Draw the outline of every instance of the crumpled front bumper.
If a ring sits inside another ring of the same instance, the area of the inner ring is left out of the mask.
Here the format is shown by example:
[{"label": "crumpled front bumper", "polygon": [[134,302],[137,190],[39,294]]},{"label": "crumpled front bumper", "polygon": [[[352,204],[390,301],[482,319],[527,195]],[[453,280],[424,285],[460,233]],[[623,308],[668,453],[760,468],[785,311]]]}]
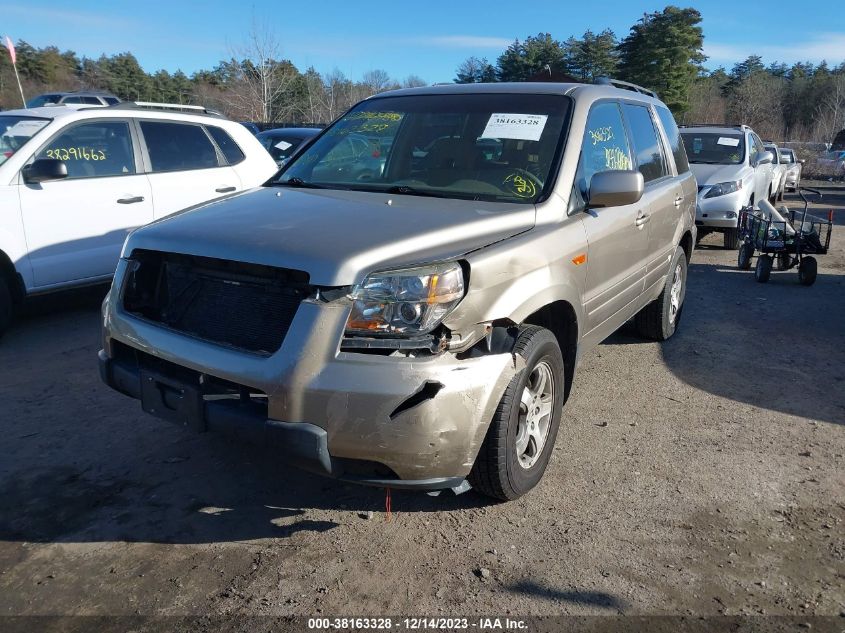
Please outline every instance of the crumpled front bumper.
[{"label": "crumpled front bumper", "polygon": [[[509,381],[524,366],[521,357],[505,353],[462,358],[450,353],[412,358],[338,351],[347,315],[347,307],[303,302],[279,351],[266,358],[184,336],[128,314],[109,299],[104,304],[104,348],[100,355],[101,376],[108,385],[132,397],[140,398],[145,358],[155,361],[158,374],[210,376],[266,394],[264,410],[239,410],[236,404],[206,399],[201,406],[203,421],[196,430],[228,431],[268,443],[293,463],[322,474],[371,484],[429,489],[454,487],[469,473],[496,408]],[[368,474],[367,465],[374,464],[385,468]]]}]

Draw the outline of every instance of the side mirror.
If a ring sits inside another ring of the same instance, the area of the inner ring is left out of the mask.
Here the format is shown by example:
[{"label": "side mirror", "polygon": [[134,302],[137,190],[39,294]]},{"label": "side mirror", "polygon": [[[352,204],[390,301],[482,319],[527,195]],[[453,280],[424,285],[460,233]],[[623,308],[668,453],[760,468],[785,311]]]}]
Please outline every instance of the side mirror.
[{"label": "side mirror", "polygon": [[759,157],[757,163],[759,165],[765,164],[769,164],[773,162],[774,158],[773,154],[769,151],[764,151]]},{"label": "side mirror", "polygon": [[22,170],[22,175],[25,182],[29,184],[41,183],[42,182],[62,179],[68,177],[67,166],[62,160],[46,158],[36,160]]},{"label": "side mirror", "polygon": [[642,175],[639,171],[629,170],[612,170],[595,173],[591,178],[587,204],[589,208],[623,206],[636,203],[642,198],[644,187],[644,180]]}]

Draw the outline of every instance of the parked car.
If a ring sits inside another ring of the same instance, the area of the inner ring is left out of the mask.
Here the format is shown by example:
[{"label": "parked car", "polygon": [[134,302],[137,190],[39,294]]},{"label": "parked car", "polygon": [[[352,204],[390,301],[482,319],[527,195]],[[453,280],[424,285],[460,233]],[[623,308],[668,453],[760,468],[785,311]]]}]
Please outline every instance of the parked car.
[{"label": "parked car", "polygon": [[108,280],[115,268],[128,231],[191,205],[256,186],[274,174],[276,165],[257,141],[242,126],[194,107],[190,113],[126,103],[107,108],[46,107],[0,112],[0,228],[0,333],[10,324],[13,306],[29,295]]},{"label": "parked car", "polygon": [[796,192],[800,184],[804,160],[799,160],[795,154],[794,150],[780,147],[780,162],[786,166],[786,171],[784,181],[784,190]]},{"label": "parked car", "polygon": [[845,180],[845,151],[839,150],[825,152],[815,161],[814,172],[822,177]]},{"label": "parked car", "polygon": [[774,195],[774,199],[777,201],[783,200],[783,195],[785,187],[785,181],[787,169],[787,165],[781,161],[780,147],[773,143],[764,143],[764,149],[772,154],[773,177],[772,188]]},{"label": "parked car", "polygon": [[257,135],[258,139],[275,161],[279,167],[283,166],[285,163],[304,142],[311,139],[322,131],[320,128],[278,128],[264,131]]},{"label": "parked car", "polygon": [[741,210],[748,205],[754,206],[762,199],[774,200],[774,170],[772,166],[773,154],[765,150],[759,136],[747,125],[728,126],[703,124],[680,127],[692,170],[698,182],[699,211],[695,222],[700,228],[700,237],[712,232],[724,233],[724,248],[733,249],[738,247],[738,221]]},{"label": "parked car", "polygon": [[[267,186],[147,226],[129,235],[103,312],[104,348],[99,355],[101,376],[112,388],[140,400],[145,411],[195,430],[229,431],[253,437],[290,461],[323,474],[370,485],[422,489],[464,488],[466,477],[478,491],[499,499],[515,499],[539,483],[550,457],[579,358],[632,317],[644,337],[664,341],[677,330],[684,306],[687,267],[695,242],[696,184],[673,115],[653,93],[634,86],[524,83],[437,85],[383,93],[360,102],[293,158]],[[369,149],[342,171],[331,170],[337,150],[357,138],[368,138]],[[382,169],[371,180],[360,180],[380,148],[389,147]],[[490,152],[487,139],[500,139],[502,152]],[[426,155],[413,160],[418,147],[428,147]]]},{"label": "parked car", "polygon": [[52,105],[72,104],[94,106],[110,106],[122,102],[119,98],[112,94],[104,92],[88,91],[78,91],[74,92],[59,92],[42,94],[33,98],[27,102],[27,108],[34,108]]}]

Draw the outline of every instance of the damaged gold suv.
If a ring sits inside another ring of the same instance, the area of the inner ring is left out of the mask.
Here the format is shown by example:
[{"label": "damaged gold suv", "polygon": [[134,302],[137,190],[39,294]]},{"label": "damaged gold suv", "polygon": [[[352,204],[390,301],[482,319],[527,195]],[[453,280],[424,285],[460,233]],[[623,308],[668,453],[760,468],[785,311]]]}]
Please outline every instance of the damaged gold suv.
[{"label": "damaged gold suv", "polygon": [[110,387],[139,400],[146,412],[197,431],[224,431],[250,437],[271,448],[279,458],[328,476],[379,486],[428,490],[473,488],[493,497],[512,500],[536,486],[548,464],[580,357],[632,317],[643,336],[663,341],[674,333],[682,314],[688,264],[695,242],[695,183],[673,115],[652,92],[608,80],[602,85],[525,83],[438,86],[384,93],[359,103],[314,139],[263,187],[196,207],[133,232],[126,242],[104,310],[104,337],[99,359],[102,378]]}]

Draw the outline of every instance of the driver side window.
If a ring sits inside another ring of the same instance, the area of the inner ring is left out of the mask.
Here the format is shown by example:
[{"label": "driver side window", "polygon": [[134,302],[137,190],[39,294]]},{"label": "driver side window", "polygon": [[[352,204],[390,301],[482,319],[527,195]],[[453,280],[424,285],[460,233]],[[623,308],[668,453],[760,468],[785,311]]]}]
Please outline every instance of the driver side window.
[{"label": "driver side window", "polygon": [[616,102],[602,102],[595,105],[589,113],[583,138],[578,170],[576,174],[575,189],[583,201],[587,200],[591,180],[593,175],[599,172],[611,170],[628,170],[632,168],[631,153],[619,106]]}]

